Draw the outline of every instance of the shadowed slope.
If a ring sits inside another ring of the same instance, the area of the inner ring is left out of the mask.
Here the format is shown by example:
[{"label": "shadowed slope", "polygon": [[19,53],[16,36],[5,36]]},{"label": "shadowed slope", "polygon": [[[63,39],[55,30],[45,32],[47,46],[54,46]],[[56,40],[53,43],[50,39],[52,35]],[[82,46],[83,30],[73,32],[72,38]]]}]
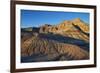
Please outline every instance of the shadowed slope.
[{"label": "shadowed slope", "polygon": [[[75,45],[60,43],[57,42],[52,40],[42,39],[41,39],[37,37],[31,37],[31,38],[27,40],[23,43],[21,47],[22,48],[21,51],[22,58],[23,56],[22,62],[24,58],[24,61],[25,61],[25,58],[23,57],[26,57],[26,60],[28,60],[28,58],[32,60],[30,61],[39,61],[43,60],[41,61],[55,60],[57,59],[62,60],[63,57],[63,60],[73,60],[71,59],[75,60],[88,59],[89,57],[89,56],[88,52],[79,47]],[[35,55],[36,57],[36,58],[34,57]]]}]

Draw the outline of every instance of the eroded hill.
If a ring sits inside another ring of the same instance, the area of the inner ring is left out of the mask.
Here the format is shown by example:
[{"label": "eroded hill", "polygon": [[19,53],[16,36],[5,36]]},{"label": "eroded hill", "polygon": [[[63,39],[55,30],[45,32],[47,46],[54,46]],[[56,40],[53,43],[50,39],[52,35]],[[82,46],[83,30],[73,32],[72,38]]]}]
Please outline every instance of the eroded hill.
[{"label": "eroded hill", "polygon": [[66,61],[71,60],[82,60],[89,59],[89,26],[81,20],[78,18],[70,21],[64,21],[61,23],[57,25],[49,25],[47,24],[38,28],[25,28],[21,30],[21,62],[32,62],[47,61],[51,61],[68,60]]}]

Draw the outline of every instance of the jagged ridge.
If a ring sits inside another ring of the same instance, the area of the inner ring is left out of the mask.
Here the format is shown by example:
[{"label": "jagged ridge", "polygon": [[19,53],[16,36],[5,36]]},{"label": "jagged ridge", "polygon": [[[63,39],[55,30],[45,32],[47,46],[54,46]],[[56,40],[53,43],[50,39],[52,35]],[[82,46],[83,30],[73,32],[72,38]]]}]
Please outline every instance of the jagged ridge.
[{"label": "jagged ridge", "polygon": [[89,27],[85,22],[84,23],[81,19],[77,18],[76,19],[68,21],[64,21],[58,25],[53,26],[47,25],[43,25],[45,26],[40,27],[40,33],[49,33],[58,34],[69,37],[73,37],[72,38],[84,40],[84,41],[89,42]]}]

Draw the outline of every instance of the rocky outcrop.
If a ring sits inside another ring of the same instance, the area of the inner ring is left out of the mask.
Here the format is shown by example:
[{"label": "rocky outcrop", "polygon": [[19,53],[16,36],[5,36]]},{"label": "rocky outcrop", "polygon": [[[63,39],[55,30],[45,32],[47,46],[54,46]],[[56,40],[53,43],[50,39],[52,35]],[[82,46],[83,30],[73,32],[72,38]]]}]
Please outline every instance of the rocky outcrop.
[{"label": "rocky outcrop", "polygon": [[75,18],[77,19],[72,20],[73,23],[79,27],[80,27],[80,29],[86,33],[89,33],[89,25],[84,22],[79,18]]},{"label": "rocky outcrop", "polygon": [[72,37],[72,38],[84,40],[84,41],[89,42],[89,26],[80,19],[78,18],[76,18],[76,19],[68,21],[64,21],[58,25],[51,25],[53,26],[49,25],[45,25],[41,27],[40,28],[40,33],[48,33],[59,34],[63,36]]}]

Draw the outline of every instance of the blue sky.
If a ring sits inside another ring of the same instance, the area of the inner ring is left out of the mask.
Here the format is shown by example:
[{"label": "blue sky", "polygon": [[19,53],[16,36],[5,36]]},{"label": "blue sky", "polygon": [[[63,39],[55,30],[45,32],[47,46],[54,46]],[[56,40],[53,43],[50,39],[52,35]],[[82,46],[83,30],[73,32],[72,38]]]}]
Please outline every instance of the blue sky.
[{"label": "blue sky", "polygon": [[31,27],[37,27],[41,26],[45,24],[49,24],[54,25],[58,24],[64,21],[65,20],[71,20],[77,18],[79,18],[85,22],[89,24],[89,18],[90,14],[88,13],[84,13],[80,12],[82,13],[78,12],[63,12],[49,11],[43,11],[29,10],[21,10],[21,26],[22,28]]}]

